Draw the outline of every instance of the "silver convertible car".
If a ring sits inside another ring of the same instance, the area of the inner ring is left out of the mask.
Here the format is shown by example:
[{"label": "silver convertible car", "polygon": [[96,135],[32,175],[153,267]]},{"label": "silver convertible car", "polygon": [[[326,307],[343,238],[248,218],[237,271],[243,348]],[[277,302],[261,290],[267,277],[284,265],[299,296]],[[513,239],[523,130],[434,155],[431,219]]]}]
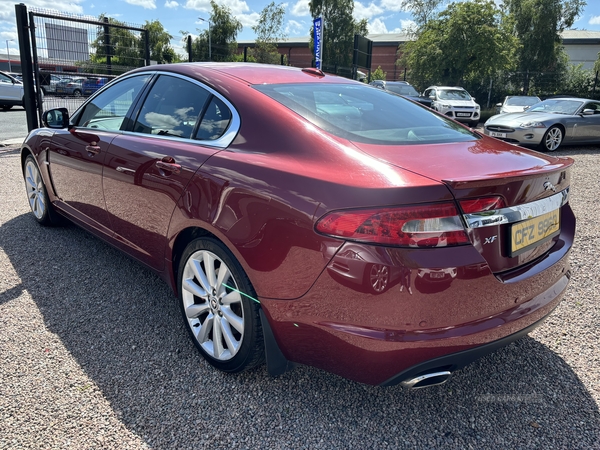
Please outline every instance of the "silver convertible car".
[{"label": "silver convertible car", "polygon": [[577,98],[557,98],[543,101],[532,106],[524,112],[494,115],[484,124],[484,133],[489,136],[520,145],[537,146],[543,151],[556,151],[561,144],[593,144],[600,143],[600,101]]}]

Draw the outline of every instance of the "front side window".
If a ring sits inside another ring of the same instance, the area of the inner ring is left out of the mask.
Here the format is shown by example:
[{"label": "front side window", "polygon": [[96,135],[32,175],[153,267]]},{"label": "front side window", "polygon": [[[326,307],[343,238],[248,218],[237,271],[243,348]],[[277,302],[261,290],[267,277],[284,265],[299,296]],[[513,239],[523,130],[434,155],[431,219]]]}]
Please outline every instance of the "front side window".
[{"label": "front side window", "polygon": [[460,125],[450,120],[399,96],[358,84],[308,84],[271,84],[255,85],[254,88],[276,100],[327,132],[351,141],[387,145],[400,145],[476,141],[479,137]]},{"label": "front side window", "polygon": [[582,106],[582,102],[577,100],[562,100],[550,99],[541,102],[533,106],[532,108],[527,111],[532,112],[540,112],[557,114],[561,114],[572,115],[576,113],[578,109]]},{"label": "front side window", "polygon": [[146,99],[134,126],[134,131],[140,133],[151,134],[163,136],[170,136],[188,139],[192,138],[197,123],[207,101],[211,94],[200,86],[180,78],[166,75],[161,75],[151,89]]},{"label": "front side window", "polygon": [[85,105],[83,110],[76,120],[76,124],[81,127],[113,131],[120,131],[123,127],[126,116],[143,87],[150,77],[150,75],[140,75],[127,78],[115,84],[95,97]]}]

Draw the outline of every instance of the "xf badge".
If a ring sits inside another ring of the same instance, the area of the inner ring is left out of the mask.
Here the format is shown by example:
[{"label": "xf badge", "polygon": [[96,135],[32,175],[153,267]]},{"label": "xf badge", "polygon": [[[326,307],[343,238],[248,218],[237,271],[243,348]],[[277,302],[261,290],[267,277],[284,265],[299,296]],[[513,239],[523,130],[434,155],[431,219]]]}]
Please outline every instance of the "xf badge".
[{"label": "xf badge", "polygon": [[487,244],[493,243],[497,238],[497,235],[493,235],[495,236],[487,237],[485,238],[484,245]]}]

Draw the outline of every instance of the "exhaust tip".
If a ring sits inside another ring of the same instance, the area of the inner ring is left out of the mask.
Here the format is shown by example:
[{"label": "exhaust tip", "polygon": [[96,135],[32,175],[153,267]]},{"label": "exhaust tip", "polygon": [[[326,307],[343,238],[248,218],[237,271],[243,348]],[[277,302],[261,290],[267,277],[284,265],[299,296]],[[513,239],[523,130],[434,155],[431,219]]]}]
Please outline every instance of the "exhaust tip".
[{"label": "exhaust tip", "polygon": [[432,372],[421,375],[401,382],[402,386],[408,389],[416,389],[428,387],[438,385],[444,384],[451,376],[451,372],[446,370],[441,371]]}]

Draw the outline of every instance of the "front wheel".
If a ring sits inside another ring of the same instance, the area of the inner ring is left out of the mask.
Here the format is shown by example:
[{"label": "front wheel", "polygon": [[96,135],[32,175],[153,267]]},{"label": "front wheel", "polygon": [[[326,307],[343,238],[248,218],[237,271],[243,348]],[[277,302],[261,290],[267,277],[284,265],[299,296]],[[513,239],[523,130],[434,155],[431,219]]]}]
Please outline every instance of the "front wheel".
[{"label": "front wheel", "polygon": [[32,212],[37,222],[43,225],[53,225],[59,222],[56,216],[49,201],[48,195],[40,172],[37,163],[32,155],[28,155],[25,161],[24,170],[24,176],[29,204]]},{"label": "front wheel", "polygon": [[79,90],[77,89],[73,91],[73,96],[77,98],[81,97],[82,96],[82,92]]},{"label": "front wheel", "polygon": [[218,240],[206,237],[193,240],[186,248],[182,256],[178,273],[179,302],[185,323],[194,343],[206,360],[216,368],[225,372],[235,373],[254,367],[264,361],[264,349],[259,310],[260,306],[253,288],[241,266],[230,251]]},{"label": "front wheel", "polygon": [[557,126],[551,126],[546,132],[540,144],[540,149],[543,151],[552,152],[558,149],[563,139],[563,133],[561,128]]}]

